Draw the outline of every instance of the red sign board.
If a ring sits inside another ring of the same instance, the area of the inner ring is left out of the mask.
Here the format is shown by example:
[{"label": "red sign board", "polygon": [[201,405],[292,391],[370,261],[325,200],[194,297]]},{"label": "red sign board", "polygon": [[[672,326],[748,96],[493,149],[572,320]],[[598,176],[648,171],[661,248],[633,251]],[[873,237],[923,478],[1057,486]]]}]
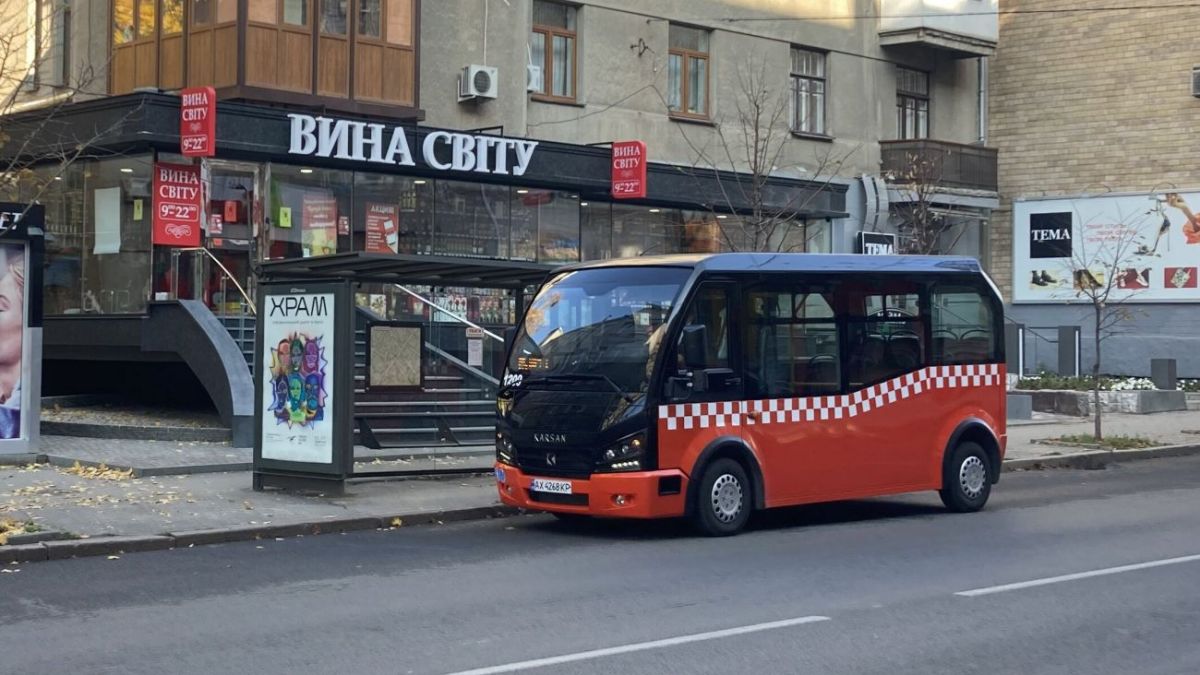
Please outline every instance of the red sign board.
[{"label": "red sign board", "polygon": [[182,155],[192,157],[215,157],[216,94],[213,87],[184,88],[181,92],[180,123],[180,151]]},{"label": "red sign board", "polygon": [[180,247],[198,247],[201,242],[201,174],[199,165],[184,165],[164,163],[154,163],[153,188],[154,192],[153,243],[157,245]]},{"label": "red sign board", "polygon": [[366,227],[365,248],[367,252],[378,253],[398,253],[398,207],[392,204],[367,203],[365,223]]},{"label": "red sign board", "polygon": [[645,143],[640,141],[627,141],[612,143],[612,176],[611,195],[617,199],[630,199],[645,198],[647,193],[647,152]]}]

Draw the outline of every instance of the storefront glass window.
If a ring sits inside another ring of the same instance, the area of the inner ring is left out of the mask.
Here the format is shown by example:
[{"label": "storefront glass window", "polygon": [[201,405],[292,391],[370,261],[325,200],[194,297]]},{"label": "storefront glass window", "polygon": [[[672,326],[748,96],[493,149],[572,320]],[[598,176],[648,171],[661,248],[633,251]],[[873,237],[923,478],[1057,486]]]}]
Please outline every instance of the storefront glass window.
[{"label": "storefront glass window", "polygon": [[611,204],[606,202],[585,202],[580,202],[581,250],[583,260],[599,260],[612,258],[612,217]]},{"label": "storefront glass window", "polygon": [[433,181],[393,175],[360,172],[355,174],[354,195],[354,209],[352,214],[353,250],[374,253],[395,253],[406,254],[427,253],[431,251],[433,215]]},{"label": "storefront glass window", "polygon": [[88,162],[83,165],[84,179],[83,207],[85,215],[85,236],[82,254],[82,311],[105,313],[139,313],[144,311],[151,292],[151,225],[152,213],[151,190],[153,157],[148,154]]},{"label": "storefront glass window", "polygon": [[45,210],[45,227],[44,312],[49,315],[80,313],[82,306],[82,259],[85,243],[85,214],[83,209],[84,173],[81,163],[65,167],[57,164],[38,168],[24,178],[13,192],[5,192],[4,199],[23,204],[41,203]]},{"label": "storefront glass window", "polygon": [[458,256],[507,258],[509,254],[509,193],[507,187],[442,180],[434,181],[435,193],[435,234],[432,249],[432,253]]},{"label": "storefront glass window", "polygon": [[512,210],[514,258],[533,260],[552,263],[578,261],[580,257],[580,228],[579,199],[577,195],[560,191],[518,188],[514,190]]},{"label": "storefront glass window", "polygon": [[351,204],[353,177],[351,172],[322,169],[312,169],[286,165],[272,164],[270,168],[270,186],[266,219],[268,250],[265,257],[272,259],[324,255],[350,250],[350,238],[347,227],[339,228],[339,217],[349,216]]}]

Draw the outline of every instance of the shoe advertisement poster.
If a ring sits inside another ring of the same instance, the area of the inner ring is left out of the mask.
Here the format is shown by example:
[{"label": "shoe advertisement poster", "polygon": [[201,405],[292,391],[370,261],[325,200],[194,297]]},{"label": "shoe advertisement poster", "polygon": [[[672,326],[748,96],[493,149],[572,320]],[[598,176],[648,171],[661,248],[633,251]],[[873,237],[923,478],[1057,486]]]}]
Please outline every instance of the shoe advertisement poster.
[{"label": "shoe advertisement poster", "polygon": [[265,459],[308,463],[329,464],[333,462],[334,437],[332,407],[334,402],[335,298],[334,293],[267,295],[261,321],[263,340],[257,376],[263,378],[260,414],[262,418],[261,456]]},{"label": "shoe advertisement poster", "polygon": [[1200,302],[1200,288],[1196,280],[1200,269],[1200,192],[1167,192],[1021,200],[1014,202],[1014,303],[1055,303],[1088,302],[1086,289],[1113,284],[1113,298],[1133,302]]}]

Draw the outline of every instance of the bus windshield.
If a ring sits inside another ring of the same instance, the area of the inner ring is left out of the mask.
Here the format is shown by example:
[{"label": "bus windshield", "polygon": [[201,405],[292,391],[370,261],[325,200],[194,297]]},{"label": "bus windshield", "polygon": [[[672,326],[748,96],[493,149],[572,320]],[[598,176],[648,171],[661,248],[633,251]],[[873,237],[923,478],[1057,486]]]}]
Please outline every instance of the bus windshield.
[{"label": "bus windshield", "polygon": [[645,393],[654,360],[666,329],[666,321],[684,283],[691,273],[691,269],[671,267],[626,267],[587,269],[562,273],[545,284],[532,302],[518,333],[508,364],[508,372],[524,374],[523,383],[551,382],[569,385],[583,384],[590,389],[614,388],[626,392]]}]

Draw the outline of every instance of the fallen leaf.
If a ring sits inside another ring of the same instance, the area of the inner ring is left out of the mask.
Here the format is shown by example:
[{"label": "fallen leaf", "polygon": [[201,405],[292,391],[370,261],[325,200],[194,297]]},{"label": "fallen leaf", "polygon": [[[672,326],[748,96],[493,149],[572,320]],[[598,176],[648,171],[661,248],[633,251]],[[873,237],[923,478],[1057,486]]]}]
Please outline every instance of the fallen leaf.
[{"label": "fallen leaf", "polygon": [[393,517],[390,522],[391,527],[400,527],[404,524],[400,517]]},{"label": "fallen leaf", "polygon": [[106,557],[109,560],[119,560],[121,556],[111,555]]}]

